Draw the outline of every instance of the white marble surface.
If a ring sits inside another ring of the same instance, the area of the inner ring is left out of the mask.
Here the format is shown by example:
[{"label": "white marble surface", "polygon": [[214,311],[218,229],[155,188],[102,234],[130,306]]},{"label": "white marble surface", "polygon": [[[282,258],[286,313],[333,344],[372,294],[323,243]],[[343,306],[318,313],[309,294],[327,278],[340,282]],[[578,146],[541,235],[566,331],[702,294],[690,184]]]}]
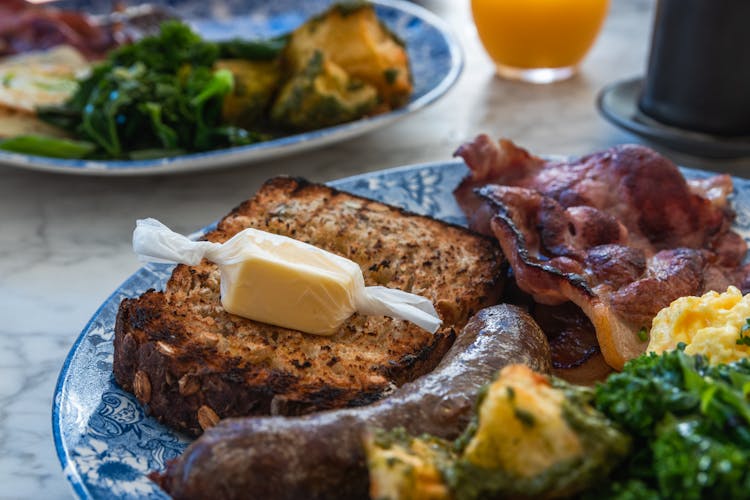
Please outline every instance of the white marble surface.
[{"label": "white marble surface", "polygon": [[[271,162],[201,174],[135,178],[97,178],[35,173],[0,166],[0,413],[0,498],[70,498],[71,492],[62,475],[53,446],[50,421],[52,394],[62,362],[83,326],[105,298],[139,266],[130,249],[131,232],[136,217],[156,216],[179,232],[191,232],[214,220],[251,195],[266,178],[278,174],[302,175],[318,182],[399,165],[449,159],[457,145],[480,132],[506,136],[538,153],[581,154],[621,142],[638,142],[637,138],[615,128],[597,114],[594,103],[597,91],[609,83],[641,74],[645,64],[653,6],[651,0],[614,0],[602,35],[584,63],[581,74],[571,80],[545,87],[508,82],[496,78],[472,28],[467,0],[425,0],[424,5],[444,17],[460,37],[466,56],[466,68],[456,87],[433,106],[380,131],[324,149]],[[743,165],[710,163],[675,155],[682,164],[743,174]]]}]

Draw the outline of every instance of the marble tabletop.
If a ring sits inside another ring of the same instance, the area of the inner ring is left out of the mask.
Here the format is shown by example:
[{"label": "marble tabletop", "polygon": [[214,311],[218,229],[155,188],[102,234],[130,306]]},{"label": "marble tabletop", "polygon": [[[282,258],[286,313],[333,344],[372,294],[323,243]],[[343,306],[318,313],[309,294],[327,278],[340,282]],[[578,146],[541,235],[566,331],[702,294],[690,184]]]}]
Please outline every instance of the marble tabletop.
[{"label": "marble tabletop", "polygon": [[[153,215],[180,232],[191,232],[222,216],[233,206],[252,195],[265,179],[281,173],[323,181],[395,166],[449,159],[458,144],[481,132],[509,138],[537,153],[582,154],[622,142],[639,142],[638,138],[615,128],[598,115],[594,105],[597,92],[606,84],[641,74],[645,66],[653,12],[652,0],[613,0],[603,32],[575,78],[557,84],[541,86],[504,81],[494,76],[492,65],[483,52],[472,24],[467,0],[425,0],[420,3],[445,18],[461,41],[467,62],[457,85],[437,103],[387,128],[319,150],[257,164],[211,172],[155,177],[101,178],[39,173],[0,166],[0,377],[0,498],[69,498],[73,492],[66,483],[55,454],[50,423],[52,396],[61,364],[83,326],[112,291],[139,267],[129,244],[135,219]],[[739,162],[709,162],[667,152],[682,165],[722,170],[742,176],[750,167]]]}]

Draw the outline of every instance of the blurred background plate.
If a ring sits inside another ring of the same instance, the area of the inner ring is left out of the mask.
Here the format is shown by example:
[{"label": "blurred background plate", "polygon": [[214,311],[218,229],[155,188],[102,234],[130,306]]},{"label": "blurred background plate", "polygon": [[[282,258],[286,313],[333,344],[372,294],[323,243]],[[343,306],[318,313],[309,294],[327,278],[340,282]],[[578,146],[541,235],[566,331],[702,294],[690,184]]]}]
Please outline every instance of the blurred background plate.
[{"label": "blurred background plate", "polygon": [[[251,145],[144,161],[107,161],[63,160],[37,156],[0,152],[0,164],[30,169],[64,173],[99,175],[164,174],[213,169],[265,160],[330,144],[360,135],[393,122],[428,105],[444,94],[456,81],[462,69],[462,55],[456,40],[442,21],[424,8],[402,0],[372,0],[379,18],[406,43],[414,79],[414,92],[407,105],[394,111],[344,124]],[[335,2],[330,0],[155,0],[148,3],[170,8],[206,38],[215,40],[238,37],[253,39],[279,35],[290,31],[307,19]],[[93,14],[109,13],[112,8],[112,0],[64,0],[52,4],[61,8],[78,10]]]}]

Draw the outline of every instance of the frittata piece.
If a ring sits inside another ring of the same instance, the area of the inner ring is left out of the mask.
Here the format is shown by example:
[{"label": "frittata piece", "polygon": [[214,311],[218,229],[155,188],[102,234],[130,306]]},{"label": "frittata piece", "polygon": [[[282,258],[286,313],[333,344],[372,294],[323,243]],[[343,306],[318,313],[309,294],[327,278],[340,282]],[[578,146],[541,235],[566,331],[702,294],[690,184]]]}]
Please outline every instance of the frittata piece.
[{"label": "frittata piece", "polygon": [[322,52],[316,51],[312,55],[305,69],[294,76],[284,84],[271,110],[271,116],[274,123],[284,128],[302,130],[314,129],[338,124],[359,118],[373,111],[378,104],[377,90],[373,86],[352,78],[337,65],[325,57]]},{"label": "frittata piece", "polygon": [[609,420],[591,406],[592,389],[575,387],[533,371],[525,365],[512,365],[503,369],[480,400],[475,421],[451,449],[451,443],[428,437],[407,439],[395,433],[369,442],[368,451],[372,497],[380,499],[453,499],[462,500],[486,498],[559,498],[579,493],[606,475],[629,451],[630,439],[613,426]]},{"label": "frittata piece", "polygon": [[279,60],[263,61],[255,61],[240,59],[227,59],[216,62],[217,69],[228,69],[234,77],[234,86],[232,92],[223,98],[222,117],[227,123],[249,129],[254,130],[265,121],[275,93],[281,83],[281,68]]},{"label": "frittata piece", "polygon": [[451,494],[443,479],[440,469],[446,467],[456,457],[447,441],[431,437],[415,438],[408,435],[404,429],[400,428],[389,432],[376,431],[368,434],[365,440],[365,446],[368,457],[368,467],[370,471],[370,497],[374,499],[431,500],[445,500],[451,498]]},{"label": "frittata piece", "polygon": [[362,2],[336,5],[321,15],[309,20],[292,33],[284,55],[295,73],[307,66],[314,53],[319,51],[329,60],[344,70],[353,79],[361,81],[373,86],[377,89],[384,111],[406,104],[413,89],[412,79],[408,61],[408,55],[403,43],[378,19],[372,5]]}]

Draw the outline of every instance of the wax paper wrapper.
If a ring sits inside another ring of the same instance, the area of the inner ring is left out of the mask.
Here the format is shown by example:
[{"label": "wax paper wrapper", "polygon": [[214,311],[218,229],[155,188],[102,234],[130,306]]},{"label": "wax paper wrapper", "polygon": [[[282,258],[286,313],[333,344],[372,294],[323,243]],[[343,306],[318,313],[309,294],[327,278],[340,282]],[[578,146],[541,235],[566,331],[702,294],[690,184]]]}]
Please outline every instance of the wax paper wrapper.
[{"label": "wax paper wrapper", "polygon": [[424,297],[396,289],[380,286],[365,286],[363,275],[359,265],[350,260],[319,248],[294,239],[250,228],[243,230],[224,243],[192,240],[171,230],[155,219],[138,220],[133,235],[133,247],[140,260],[145,262],[180,263],[193,266],[199,264],[204,258],[218,265],[221,276],[221,304],[228,312],[266,323],[320,335],[332,335],[355,312],[364,315],[381,315],[409,321],[432,333],[439,328],[441,321],[431,301]]}]

